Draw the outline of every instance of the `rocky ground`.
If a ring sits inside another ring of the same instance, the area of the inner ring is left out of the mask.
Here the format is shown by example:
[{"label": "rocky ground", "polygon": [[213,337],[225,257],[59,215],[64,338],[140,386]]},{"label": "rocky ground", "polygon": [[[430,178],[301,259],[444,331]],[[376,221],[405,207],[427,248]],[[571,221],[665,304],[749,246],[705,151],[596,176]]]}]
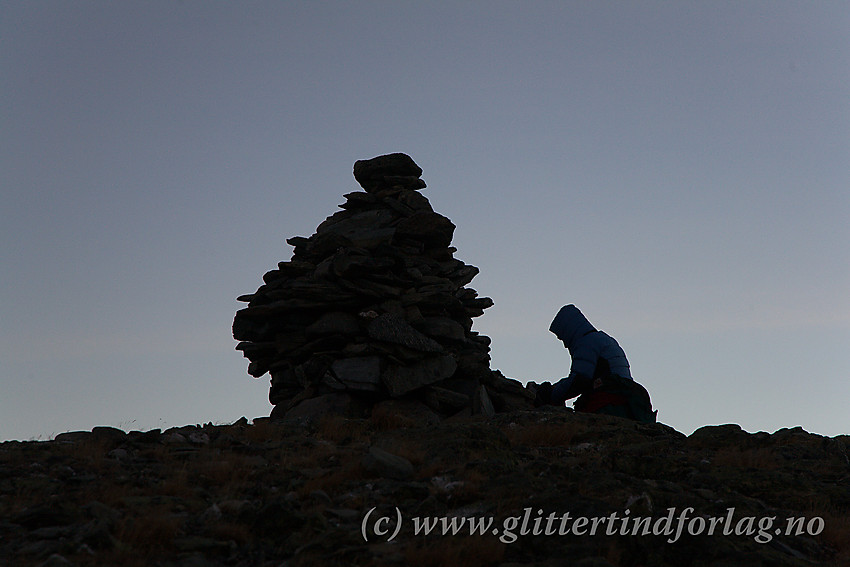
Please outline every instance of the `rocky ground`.
[{"label": "rocky ground", "polygon": [[[556,408],[459,418],[434,423],[429,416],[392,403],[378,406],[366,420],[327,415],[322,419],[273,422],[269,419],[128,433],[110,427],[61,434],[51,441],[0,444],[0,565],[242,566],[365,565],[455,566],[493,565],[664,566],[797,566],[850,564],[850,436],[824,438],[796,428],[750,435],[734,425],[704,427],[688,437],[662,424],[645,425],[613,417],[582,414]],[[708,536],[711,518],[724,518]],[[596,535],[589,531],[596,517]]]}]

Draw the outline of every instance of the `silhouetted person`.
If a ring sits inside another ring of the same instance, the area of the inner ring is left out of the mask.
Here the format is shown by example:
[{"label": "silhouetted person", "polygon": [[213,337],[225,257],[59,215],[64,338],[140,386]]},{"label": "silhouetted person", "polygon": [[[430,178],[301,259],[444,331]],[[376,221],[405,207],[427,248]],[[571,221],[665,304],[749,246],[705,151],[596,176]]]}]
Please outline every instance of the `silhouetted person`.
[{"label": "silhouetted person", "polygon": [[572,361],[569,375],[551,386],[547,381],[538,388],[537,405],[551,404],[562,406],[566,400],[580,396],[573,406],[578,411],[611,414],[638,420],[654,422],[656,412],[652,412],[648,394],[644,388],[633,380],[625,353],[616,340],[605,332],[597,330],[575,306],[571,304],[562,307],[550,325],[550,329],[564,344],[569,351]]}]

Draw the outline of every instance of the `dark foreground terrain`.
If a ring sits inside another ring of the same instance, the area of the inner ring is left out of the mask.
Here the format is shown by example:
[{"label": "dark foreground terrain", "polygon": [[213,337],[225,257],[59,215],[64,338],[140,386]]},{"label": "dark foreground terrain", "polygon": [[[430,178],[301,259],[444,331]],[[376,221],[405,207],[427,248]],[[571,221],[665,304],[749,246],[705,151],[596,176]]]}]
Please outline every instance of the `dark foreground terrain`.
[{"label": "dark foreground terrain", "polygon": [[850,436],[824,438],[796,428],[750,435],[734,425],[704,427],[688,437],[662,424],[643,425],[613,417],[578,414],[554,408],[432,423],[429,415],[398,405],[378,406],[368,420],[329,415],[316,422],[274,423],[268,420],[127,433],[111,428],[61,434],[47,442],[7,442],[0,445],[0,565],[243,566],[359,565],[464,566],[488,565],[665,566],[797,566],[850,564]]}]

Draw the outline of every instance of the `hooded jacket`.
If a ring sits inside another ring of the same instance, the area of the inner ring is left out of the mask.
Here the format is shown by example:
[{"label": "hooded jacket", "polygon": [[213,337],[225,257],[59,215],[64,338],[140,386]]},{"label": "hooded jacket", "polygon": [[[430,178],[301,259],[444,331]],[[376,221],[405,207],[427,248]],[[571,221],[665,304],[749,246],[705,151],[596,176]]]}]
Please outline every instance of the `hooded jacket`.
[{"label": "hooded jacket", "polygon": [[558,338],[564,342],[570,353],[572,361],[570,372],[566,379],[574,380],[579,376],[586,381],[593,378],[597,365],[597,361],[600,357],[608,362],[611,373],[627,379],[632,379],[628,361],[623,350],[614,338],[604,332],[596,330],[576,306],[569,304],[560,310],[550,325],[550,329]]}]

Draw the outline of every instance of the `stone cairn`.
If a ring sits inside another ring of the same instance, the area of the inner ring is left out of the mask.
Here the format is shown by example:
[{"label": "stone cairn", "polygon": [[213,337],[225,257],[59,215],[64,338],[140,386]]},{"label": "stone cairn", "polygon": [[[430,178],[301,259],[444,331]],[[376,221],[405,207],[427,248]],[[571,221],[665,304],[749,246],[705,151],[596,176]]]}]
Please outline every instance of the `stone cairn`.
[{"label": "stone cairn", "polygon": [[494,303],[466,286],[480,270],[453,257],[456,248],[450,246],[455,226],[449,219],[433,211],[428,199],[419,192],[426,187],[420,167],[406,154],[396,153],[354,163],[354,177],[365,191],[350,192],[340,210],[321,223],[310,238],[296,236],[286,241],[294,247],[293,257],[262,277],[265,283],[254,293],[237,298],[249,305],[236,313],[232,333],[245,357],[249,359],[248,373],[255,377],[271,375],[272,418],[299,415],[297,408],[310,400],[320,411],[367,412],[377,403],[389,399],[412,400],[442,417],[460,414],[488,414],[533,406],[534,391],[488,367],[490,338],[472,330],[472,320]]}]

